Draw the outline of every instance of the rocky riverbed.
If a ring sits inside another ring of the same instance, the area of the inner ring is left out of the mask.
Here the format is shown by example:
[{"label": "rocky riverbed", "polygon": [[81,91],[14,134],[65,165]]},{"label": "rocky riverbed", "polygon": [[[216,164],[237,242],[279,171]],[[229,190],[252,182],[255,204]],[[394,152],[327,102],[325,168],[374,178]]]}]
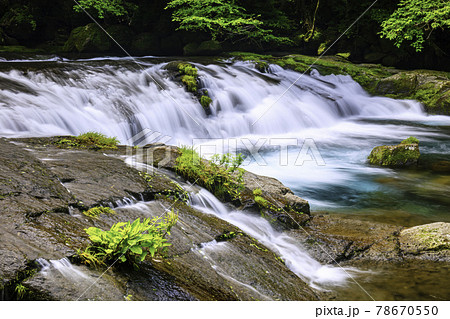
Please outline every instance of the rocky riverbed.
[{"label": "rocky riverbed", "polygon": [[[212,215],[203,212],[180,200],[180,185],[187,185],[173,171],[177,148],[163,145],[150,145],[152,163],[157,169],[148,179],[136,168],[127,164],[126,147],[115,150],[60,148],[56,142],[61,138],[56,138],[0,139],[0,275],[3,300],[23,299],[28,300],[165,300],[326,300],[337,298],[334,293],[312,288],[307,281],[294,274],[280,258],[264,245],[237,227]],[[417,260],[448,264],[450,260],[450,232],[448,223],[437,223],[409,228],[325,214],[310,214],[308,202],[294,195],[291,190],[275,179],[246,172],[244,176],[245,187],[241,201],[226,204],[245,214],[261,215],[271,221],[276,229],[294,238],[317,260],[325,264],[357,265],[364,263],[395,265]],[[138,270],[123,266],[110,268],[102,277],[102,270],[91,269],[79,263],[75,253],[90,243],[84,229],[93,226],[106,230],[118,222],[159,215],[174,207],[180,218],[169,239],[172,244],[167,255],[143,261]],[[99,205],[115,207],[117,215],[101,215],[98,219],[85,216],[82,211]],[[272,206],[262,208],[255,204],[252,192],[261,187],[264,197]],[[16,286],[24,287],[20,293]]]}]

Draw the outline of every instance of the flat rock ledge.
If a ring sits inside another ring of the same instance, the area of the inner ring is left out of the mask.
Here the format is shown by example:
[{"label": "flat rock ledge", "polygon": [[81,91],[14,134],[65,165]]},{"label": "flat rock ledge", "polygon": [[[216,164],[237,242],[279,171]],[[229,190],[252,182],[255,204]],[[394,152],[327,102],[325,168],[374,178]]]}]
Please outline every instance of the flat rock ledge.
[{"label": "flat rock ledge", "polygon": [[[266,247],[231,224],[192,208],[181,200],[179,179],[172,173],[158,169],[150,177],[125,162],[128,148],[120,147],[116,150],[101,150],[60,148],[56,142],[61,138],[54,138],[0,139],[0,288],[3,300],[123,300],[129,298],[133,300],[317,300],[329,298],[325,294],[314,290],[304,281],[290,271],[281,259]],[[132,221],[138,218],[159,216],[172,207],[178,212],[179,221],[172,231],[170,241],[172,245],[166,258],[144,260],[138,271],[122,267],[114,267],[98,280],[94,288],[85,290],[102,274],[101,270],[90,269],[77,263],[76,252],[90,244],[84,229],[94,226],[106,230],[118,222]],[[270,182],[272,194],[294,205],[291,194],[280,182],[273,179],[261,178]],[[102,215],[97,218],[86,217],[82,212],[99,205],[114,207],[116,215]],[[20,285],[26,290],[20,298],[15,288]],[[176,147],[163,147],[164,152],[177,152]],[[306,201],[296,198],[298,205],[307,205]],[[251,175],[254,181],[256,187],[256,175]],[[42,264],[48,264],[48,269],[42,268]],[[164,164],[170,168],[173,162]],[[134,209],[133,203],[140,207]]]}]

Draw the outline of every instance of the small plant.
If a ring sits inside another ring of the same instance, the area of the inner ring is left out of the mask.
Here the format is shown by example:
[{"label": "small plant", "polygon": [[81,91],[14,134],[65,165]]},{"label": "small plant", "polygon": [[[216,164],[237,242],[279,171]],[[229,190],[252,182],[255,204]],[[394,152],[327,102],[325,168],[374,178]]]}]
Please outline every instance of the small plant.
[{"label": "small plant", "polygon": [[76,137],[76,141],[81,145],[88,146],[92,146],[100,148],[109,149],[116,149],[118,144],[119,144],[119,140],[115,137],[108,137],[103,134],[96,132],[87,132]]},{"label": "small plant", "polygon": [[201,158],[192,148],[180,147],[181,155],[177,158],[175,168],[178,173],[189,180],[194,180],[222,199],[228,199],[235,200],[239,198],[241,193],[244,188],[244,183],[243,178],[244,170],[239,168],[244,159],[240,153],[235,158],[231,154],[217,155],[213,156],[210,162]]},{"label": "small plant", "polygon": [[23,299],[27,292],[27,288],[21,284],[17,284],[15,288],[15,291],[17,295],[17,298],[18,300]]},{"label": "small plant", "polygon": [[84,211],[83,214],[89,217],[96,218],[98,218],[99,215],[104,214],[116,214],[116,212],[112,209],[108,207],[105,207],[102,206],[98,207],[94,207],[88,210],[89,211]]},{"label": "small plant", "polygon": [[113,225],[109,231],[104,231],[95,227],[91,227],[85,230],[92,244],[87,247],[84,252],[78,253],[84,263],[95,267],[104,266],[108,263],[117,261],[123,263],[127,261],[134,265],[136,265],[144,260],[148,254],[152,257],[159,252],[164,251],[170,244],[165,237],[170,234],[170,230],[177,222],[178,216],[172,211],[163,218],[157,217],[152,219],[146,218],[142,223],[138,217],[133,223],[127,222],[120,222]]}]

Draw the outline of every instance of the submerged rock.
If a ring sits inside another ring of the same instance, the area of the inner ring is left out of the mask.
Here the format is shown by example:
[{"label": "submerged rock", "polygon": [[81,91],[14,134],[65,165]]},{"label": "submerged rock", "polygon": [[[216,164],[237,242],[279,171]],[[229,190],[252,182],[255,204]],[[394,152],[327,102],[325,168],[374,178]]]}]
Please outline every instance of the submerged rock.
[{"label": "submerged rock", "polygon": [[391,167],[406,167],[414,165],[417,165],[420,155],[419,146],[419,142],[415,137],[410,137],[399,144],[391,146],[389,145],[379,146],[374,148],[368,158],[370,164],[375,165]]}]

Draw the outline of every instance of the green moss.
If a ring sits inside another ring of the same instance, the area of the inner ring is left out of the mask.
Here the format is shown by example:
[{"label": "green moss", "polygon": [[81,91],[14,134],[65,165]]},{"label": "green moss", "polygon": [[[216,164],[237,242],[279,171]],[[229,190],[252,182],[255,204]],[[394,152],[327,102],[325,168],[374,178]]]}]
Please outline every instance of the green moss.
[{"label": "green moss", "polygon": [[196,67],[188,63],[179,63],[177,67],[179,72],[182,76],[181,80],[182,82],[186,87],[189,92],[197,92],[198,71]]},{"label": "green moss", "polygon": [[194,76],[188,75],[184,75],[181,79],[182,82],[186,87],[189,92],[197,92],[198,88],[197,87],[197,80]]},{"label": "green moss", "polygon": [[385,166],[392,167],[403,167],[412,165],[416,164],[420,156],[420,152],[418,147],[410,144],[400,144],[395,146],[379,146],[374,148],[368,158],[370,164],[375,165]]},{"label": "green moss", "polygon": [[188,180],[196,183],[206,188],[216,196],[223,200],[228,201],[238,200],[244,187],[243,175],[244,171],[239,168],[244,159],[240,153],[235,158],[229,154],[216,155],[209,161],[202,159],[194,149],[187,147],[180,147],[181,154],[176,160],[175,171]]},{"label": "green moss", "polygon": [[200,101],[201,104],[204,109],[208,109],[211,103],[212,103],[212,99],[208,96],[206,95],[202,95]]},{"label": "green moss", "polygon": [[119,140],[115,137],[108,137],[103,134],[96,132],[89,132],[82,134],[75,137],[68,137],[60,139],[55,143],[58,147],[65,148],[84,148],[107,149],[117,149],[117,145],[119,144]]},{"label": "green moss", "polygon": [[94,207],[88,210],[89,211],[84,211],[83,214],[89,217],[96,218],[96,219],[102,214],[116,214],[116,212],[110,208],[109,207],[105,207],[99,206],[101,207]]},{"label": "green moss", "polygon": [[408,138],[402,141],[400,144],[419,144],[419,140],[416,138],[411,136],[411,137]]},{"label": "green moss", "polygon": [[450,249],[450,242],[441,236],[439,236],[438,231],[435,229],[424,229],[420,231],[420,233],[416,235],[420,242],[424,244],[427,248],[427,250],[436,251],[446,250]]},{"label": "green moss", "polygon": [[257,196],[261,196],[262,194],[262,190],[258,188],[253,190],[253,195]]}]

